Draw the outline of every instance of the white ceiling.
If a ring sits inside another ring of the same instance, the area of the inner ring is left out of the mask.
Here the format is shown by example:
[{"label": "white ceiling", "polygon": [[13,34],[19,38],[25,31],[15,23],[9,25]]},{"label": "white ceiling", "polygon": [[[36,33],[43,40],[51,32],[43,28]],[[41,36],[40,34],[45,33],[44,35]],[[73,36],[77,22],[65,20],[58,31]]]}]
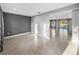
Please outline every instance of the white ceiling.
[{"label": "white ceiling", "polygon": [[[5,12],[16,14],[18,14],[28,16],[33,16],[43,13],[53,10],[67,6],[73,4],[71,3],[1,3],[2,10]],[[41,13],[38,13],[39,12]]]}]

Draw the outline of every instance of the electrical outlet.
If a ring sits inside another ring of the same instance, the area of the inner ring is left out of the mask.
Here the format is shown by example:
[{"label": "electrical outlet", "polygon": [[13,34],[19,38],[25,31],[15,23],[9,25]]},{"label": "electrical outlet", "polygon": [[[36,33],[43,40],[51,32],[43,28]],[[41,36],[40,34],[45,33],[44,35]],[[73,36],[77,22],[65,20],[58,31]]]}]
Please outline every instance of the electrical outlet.
[{"label": "electrical outlet", "polygon": [[9,35],[10,35],[10,33],[6,33]]}]

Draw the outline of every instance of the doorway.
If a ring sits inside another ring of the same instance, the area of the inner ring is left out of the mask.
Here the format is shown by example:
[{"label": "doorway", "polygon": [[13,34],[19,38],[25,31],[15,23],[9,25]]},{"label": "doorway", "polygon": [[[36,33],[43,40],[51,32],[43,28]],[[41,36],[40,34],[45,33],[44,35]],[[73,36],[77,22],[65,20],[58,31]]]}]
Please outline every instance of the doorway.
[{"label": "doorway", "polygon": [[50,20],[50,38],[57,37],[61,37],[66,38],[72,36],[72,19],[57,19],[53,20]]}]

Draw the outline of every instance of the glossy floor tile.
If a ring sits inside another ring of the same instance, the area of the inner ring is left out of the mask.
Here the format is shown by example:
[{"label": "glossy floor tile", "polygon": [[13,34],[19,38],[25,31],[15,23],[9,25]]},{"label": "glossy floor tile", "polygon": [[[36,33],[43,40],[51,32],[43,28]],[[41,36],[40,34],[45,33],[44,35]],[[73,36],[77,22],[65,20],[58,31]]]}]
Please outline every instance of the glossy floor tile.
[{"label": "glossy floor tile", "polygon": [[10,38],[5,39],[4,42],[4,48],[3,52],[0,53],[2,55],[62,55],[64,51],[68,45],[70,41],[70,38],[58,37],[59,36],[49,39],[47,39],[33,34],[29,34],[27,35],[23,35]]},{"label": "glossy floor tile", "polygon": [[61,55],[77,55],[78,45],[79,44],[75,43],[71,40],[69,44],[66,49],[65,49],[63,54]]}]

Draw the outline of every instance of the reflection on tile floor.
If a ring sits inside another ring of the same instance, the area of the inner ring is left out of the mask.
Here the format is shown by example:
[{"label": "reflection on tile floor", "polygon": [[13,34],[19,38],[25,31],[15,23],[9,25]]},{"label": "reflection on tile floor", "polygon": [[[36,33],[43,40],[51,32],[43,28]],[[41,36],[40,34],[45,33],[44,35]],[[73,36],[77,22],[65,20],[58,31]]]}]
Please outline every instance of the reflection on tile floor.
[{"label": "reflection on tile floor", "polygon": [[70,40],[70,38],[65,38],[61,37],[63,38],[55,37],[57,38],[48,39],[38,36],[37,36],[33,34],[29,34],[27,35],[23,35],[11,38],[5,39],[4,42],[4,51],[0,53],[2,55],[59,55],[63,54],[64,51],[68,45]]}]

